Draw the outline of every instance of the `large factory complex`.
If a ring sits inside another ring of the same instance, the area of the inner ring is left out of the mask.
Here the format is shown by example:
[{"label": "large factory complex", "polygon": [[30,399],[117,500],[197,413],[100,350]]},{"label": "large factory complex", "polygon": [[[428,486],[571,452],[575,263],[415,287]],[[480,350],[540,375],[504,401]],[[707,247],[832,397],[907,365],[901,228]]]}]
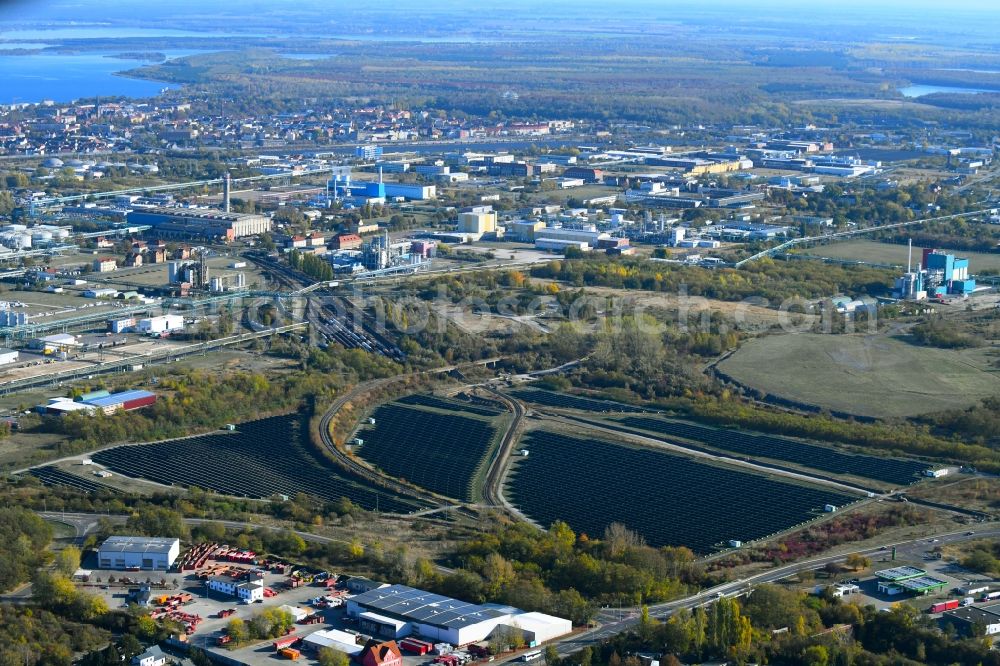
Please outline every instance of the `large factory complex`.
[{"label": "large factory complex", "polygon": [[259,214],[241,213],[203,209],[153,207],[133,210],[126,215],[128,223],[134,225],[150,225],[157,235],[166,238],[188,238],[200,236],[223,239],[229,241],[265,233],[271,230],[271,221],[268,216]]}]

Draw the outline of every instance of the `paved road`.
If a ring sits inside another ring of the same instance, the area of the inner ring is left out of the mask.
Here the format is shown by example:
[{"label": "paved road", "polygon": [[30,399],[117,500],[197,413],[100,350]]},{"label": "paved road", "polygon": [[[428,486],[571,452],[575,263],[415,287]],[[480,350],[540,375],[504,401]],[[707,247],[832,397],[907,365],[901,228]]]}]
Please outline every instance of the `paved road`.
[{"label": "paved road", "polygon": [[[681,599],[648,606],[650,616],[659,619],[667,618],[681,608],[692,608],[709,603],[720,596],[732,597],[744,594],[755,585],[775,582],[803,571],[820,569],[831,563],[842,563],[848,554],[840,554],[815,558],[772,569],[757,575],[723,584]],[[894,546],[897,550],[897,559],[918,559],[924,552],[940,546],[976,539],[1000,537],[1000,527],[990,525],[970,527],[960,531],[943,533],[912,540],[903,541],[857,551],[867,556],[887,554]],[[569,637],[556,643],[560,655],[564,656],[572,654],[587,646],[594,645],[615,635],[631,629],[639,624],[640,608],[603,608],[597,615],[598,627],[588,632]]]}]

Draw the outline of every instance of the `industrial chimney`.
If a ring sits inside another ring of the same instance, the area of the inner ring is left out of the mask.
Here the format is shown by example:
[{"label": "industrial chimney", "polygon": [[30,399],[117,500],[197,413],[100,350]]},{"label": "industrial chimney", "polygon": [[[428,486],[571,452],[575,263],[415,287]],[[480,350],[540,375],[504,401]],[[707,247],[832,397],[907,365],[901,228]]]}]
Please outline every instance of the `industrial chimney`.
[{"label": "industrial chimney", "polygon": [[223,186],[223,208],[224,212],[229,213],[231,209],[230,199],[231,187],[231,177],[229,172],[226,172],[224,177]]}]

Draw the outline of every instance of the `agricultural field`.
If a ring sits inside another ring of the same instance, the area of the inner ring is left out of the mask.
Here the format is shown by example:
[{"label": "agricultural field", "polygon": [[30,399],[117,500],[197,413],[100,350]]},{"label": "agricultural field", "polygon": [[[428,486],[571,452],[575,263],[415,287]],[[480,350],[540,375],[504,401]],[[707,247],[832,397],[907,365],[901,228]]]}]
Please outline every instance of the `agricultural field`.
[{"label": "agricultural field", "polygon": [[[851,260],[867,263],[882,264],[906,267],[907,261],[908,247],[903,245],[867,240],[853,240],[849,241],[831,243],[801,250],[802,254],[834,259]],[[970,259],[970,272],[974,274],[986,270],[1000,270],[1000,254],[962,251],[953,251],[956,255]],[[913,250],[914,264],[921,259],[922,249],[914,245]]]},{"label": "agricultural field", "polygon": [[896,418],[967,407],[1000,393],[1000,375],[990,367],[989,349],[948,350],[916,346],[887,335],[851,335],[785,334],[764,337],[748,341],[734,354],[717,365],[717,369],[733,381],[772,396],[841,413],[878,418]]},{"label": "agricultural field", "polygon": [[194,486],[228,495],[260,498],[307,493],[332,502],[345,497],[355,504],[369,510],[379,510],[394,513],[409,513],[424,507],[421,503],[374,487],[347,474],[317,451],[309,440],[305,424],[300,415],[285,415],[240,424],[235,432],[222,432],[142,445],[120,446],[100,451],[91,456],[94,461],[117,473],[169,485]]},{"label": "agricultural field", "polygon": [[587,439],[538,429],[526,435],[521,444],[531,453],[517,462],[508,481],[507,496],[520,511],[542,526],[562,519],[578,532],[600,537],[608,525],[617,521],[640,533],[651,546],[686,546],[703,555],[726,547],[731,539],[747,542],[765,538],[820,516],[826,503],[840,507],[855,501],[856,497],[823,488],[785,481],[647,448],[633,447],[591,437]]},{"label": "agricultural field", "polygon": [[626,417],[617,421],[625,426],[703,444],[698,450],[708,451],[715,449],[755,458],[762,458],[793,463],[797,465],[838,475],[849,475],[871,479],[894,485],[906,485],[917,481],[921,472],[927,468],[926,464],[916,461],[847,453],[825,446],[810,444],[801,440],[713,427],[685,422],[646,417]]},{"label": "agricultural field", "polygon": [[509,392],[515,397],[523,401],[549,407],[606,413],[610,412],[629,413],[647,413],[656,411],[637,406],[608,400],[590,398],[582,396],[559,393],[537,388],[521,388]]},{"label": "agricultural field", "polygon": [[365,442],[357,450],[358,455],[387,474],[402,479],[433,492],[467,502],[479,501],[490,458],[498,447],[510,417],[504,411],[480,404],[428,395],[412,395],[381,406],[373,414],[375,425],[365,425],[356,435]]}]

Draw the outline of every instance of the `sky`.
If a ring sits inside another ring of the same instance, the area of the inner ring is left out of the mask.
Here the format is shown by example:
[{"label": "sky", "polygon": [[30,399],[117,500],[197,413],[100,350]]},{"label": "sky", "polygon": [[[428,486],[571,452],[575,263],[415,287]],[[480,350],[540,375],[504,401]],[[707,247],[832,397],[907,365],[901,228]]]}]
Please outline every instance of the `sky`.
[{"label": "sky", "polygon": [[0,0],[0,21],[30,21],[127,22],[135,26],[139,20],[161,27],[188,14],[205,17],[247,18],[280,15],[334,19],[339,15],[350,16],[355,22],[370,17],[374,31],[391,24],[405,27],[407,15],[412,12],[423,16],[442,14],[453,20],[460,20],[475,8],[476,22],[529,20],[539,9],[549,16],[554,11],[567,22],[579,21],[590,23],[604,19],[626,20],[631,12],[638,22],[645,20],[689,22],[728,20],[742,24],[766,23],[801,24],[814,28],[824,23],[857,25],[888,31],[934,31],[945,25],[956,34],[966,25],[972,33],[979,33],[1000,21],[1000,0],[795,0],[545,0],[424,0],[224,0]]}]

